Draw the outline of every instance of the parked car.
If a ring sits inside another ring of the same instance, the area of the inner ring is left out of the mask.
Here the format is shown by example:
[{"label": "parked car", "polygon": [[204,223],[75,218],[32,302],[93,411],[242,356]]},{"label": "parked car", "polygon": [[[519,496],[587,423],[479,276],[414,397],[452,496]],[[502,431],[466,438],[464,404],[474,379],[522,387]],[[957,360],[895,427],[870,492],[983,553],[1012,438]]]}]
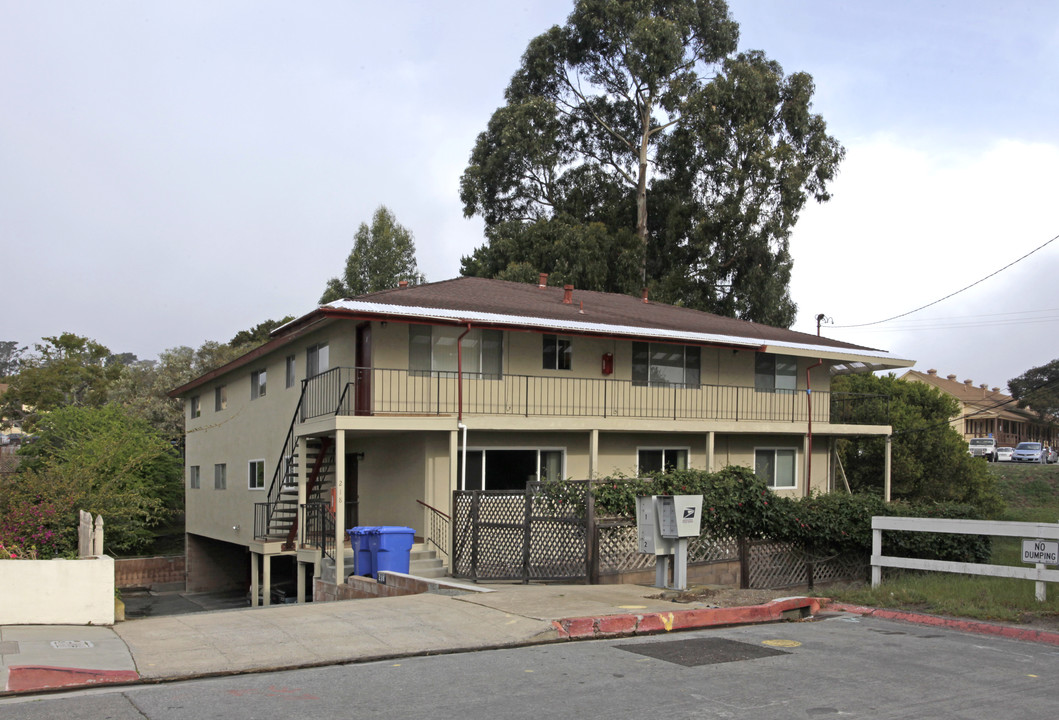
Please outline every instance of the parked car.
[{"label": "parked car", "polygon": [[1047,460],[1042,443],[1038,442],[1021,442],[1016,447],[1012,456],[1012,461],[1026,463],[1041,463]]},{"label": "parked car", "polygon": [[996,460],[999,462],[1008,462],[1012,461],[1012,456],[1014,452],[1014,448],[1008,446],[998,447],[996,453]]},{"label": "parked car", "polygon": [[1059,459],[1059,452],[1056,451],[1056,449],[1046,446],[1044,450],[1045,456],[1045,462],[1055,464]]},{"label": "parked car", "polygon": [[995,438],[991,437],[979,437],[970,439],[969,444],[969,453],[975,457],[982,457],[989,462],[996,461],[996,452],[997,444]]}]

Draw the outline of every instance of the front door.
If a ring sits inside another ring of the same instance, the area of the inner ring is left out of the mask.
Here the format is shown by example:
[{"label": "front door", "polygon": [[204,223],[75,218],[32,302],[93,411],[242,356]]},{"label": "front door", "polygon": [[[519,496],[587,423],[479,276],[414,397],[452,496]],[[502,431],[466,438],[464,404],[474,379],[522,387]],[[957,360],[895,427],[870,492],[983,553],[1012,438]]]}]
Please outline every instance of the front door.
[{"label": "front door", "polygon": [[359,527],[359,476],[358,469],[359,453],[347,453],[345,465],[345,519],[347,527]]},{"label": "front door", "polygon": [[371,325],[366,323],[357,327],[356,333],[355,370],[355,415],[371,415]]}]

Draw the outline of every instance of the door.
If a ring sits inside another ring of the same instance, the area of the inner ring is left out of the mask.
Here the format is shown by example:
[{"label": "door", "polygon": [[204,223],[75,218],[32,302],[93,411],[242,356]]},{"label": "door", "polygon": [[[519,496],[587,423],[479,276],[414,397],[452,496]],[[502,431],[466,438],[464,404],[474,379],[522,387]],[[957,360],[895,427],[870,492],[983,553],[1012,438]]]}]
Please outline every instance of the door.
[{"label": "door", "polygon": [[356,331],[355,372],[355,415],[370,415],[372,394],[371,383],[371,327],[368,322],[357,327]]},{"label": "door", "polygon": [[359,527],[359,479],[358,464],[360,453],[347,453],[345,464],[345,519],[347,527]]}]

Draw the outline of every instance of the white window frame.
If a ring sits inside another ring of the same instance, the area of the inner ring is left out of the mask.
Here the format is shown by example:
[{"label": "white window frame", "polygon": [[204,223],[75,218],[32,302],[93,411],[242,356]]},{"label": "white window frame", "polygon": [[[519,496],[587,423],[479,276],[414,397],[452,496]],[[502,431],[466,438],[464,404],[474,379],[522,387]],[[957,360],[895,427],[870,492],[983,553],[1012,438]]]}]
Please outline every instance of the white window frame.
[{"label": "white window frame", "polygon": [[[799,448],[791,446],[762,446],[754,448],[753,468],[755,473],[757,473],[757,456],[759,452],[772,452],[773,456],[772,464],[773,468],[773,476],[766,479],[769,488],[776,490],[788,490],[797,489],[799,485],[798,469],[799,465]],[[792,484],[788,485],[776,485],[776,471],[778,467],[776,459],[776,453],[781,452],[790,452],[792,455]]]},{"label": "white window frame", "polygon": [[[572,338],[558,334],[544,333],[542,337],[542,370],[566,371],[572,370]],[[548,353],[547,344],[550,337],[554,344],[554,352]]]},{"label": "white window frame", "polygon": [[227,409],[227,396],[226,385],[220,385],[215,388],[215,411],[219,412]]},{"label": "white window frame", "polygon": [[263,369],[252,371],[250,375],[250,399],[253,400],[266,396],[267,386],[267,367]]},{"label": "white window frame", "polygon": [[189,403],[189,414],[192,419],[201,417],[201,395],[190,396]]},{"label": "white window frame", "polygon": [[[766,353],[755,356],[755,392],[789,394],[797,391],[798,365],[798,357],[781,354]],[[759,358],[770,358],[772,363],[772,369],[770,374],[763,373],[758,371],[758,362]],[[779,374],[778,364],[781,360],[785,363],[793,363],[794,368],[792,373]]]},{"label": "white window frame", "polygon": [[[248,461],[248,490],[265,490],[265,461],[263,458]],[[255,484],[255,475],[259,476],[260,480],[259,484]],[[255,467],[259,468],[259,472],[255,473]]]},{"label": "white window frame", "polygon": [[289,389],[296,384],[296,355],[287,355],[285,361],[285,387]]},{"label": "white window frame", "polygon": [[663,455],[662,472],[665,473],[666,463],[666,452],[685,452],[685,469],[691,468],[691,455],[690,446],[638,446],[636,458],[636,476],[641,478],[641,468],[640,455],[642,451],[662,451]]},{"label": "white window frame", "polygon": [[[462,351],[463,373],[477,375],[487,379],[502,379],[503,371],[505,334],[501,331],[488,329],[474,328],[459,341],[459,337],[465,332],[466,328],[421,324],[409,324],[409,369],[413,374],[436,373],[455,373],[459,370],[455,358]],[[486,358],[484,332],[495,333],[499,340],[497,344],[498,357]],[[418,334],[421,344],[427,334],[424,329],[429,330],[430,342],[429,367],[423,367],[423,358],[427,352],[421,346],[417,353],[415,339]],[[485,372],[481,369],[487,364],[493,366],[490,372]],[[462,346],[457,350],[446,350],[446,348],[455,348],[458,340]]]},{"label": "white window frame", "polygon": [[322,342],[310,346],[306,348],[306,378],[312,378],[327,372],[330,368],[329,361],[329,342]]},{"label": "white window frame", "polygon": [[[632,383],[634,387],[675,387],[689,389],[699,389],[702,385],[702,350],[700,346],[658,342],[634,341],[632,345]],[[652,362],[656,352],[667,352],[672,353],[674,348],[679,348],[681,353],[680,381],[674,381],[656,378],[652,368],[668,368],[672,366],[656,364]],[[637,345],[647,345],[647,361],[645,366],[637,363]],[[637,377],[640,372],[646,373],[646,377]],[[695,357],[694,362],[689,362],[690,357]]]},{"label": "white window frame", "polygon": [[214,465],[214,490],[227,490],[226,481],[226,463],[219,463]]},{"label": "white window frame", "polygon": [[[481,472],[480,485],[484,488],[488,452],[507,451],[536,451],[537,480],[540,481],[541,452],[559,452],[561,456],[561,469],[560,474],[562,478],[566,478],[567,456],[567,448],[555,446],[488,446],[472,447],[466,447],[467,453],[481,452],[485,453],[481,465]],[[465,490],[464,484],[465,474],[461,471],[461,475],[457,482],[461,490]]]},{"label": "white window frame", "polygon": [[201,489],[201,479],[200,466],[198,465],[188,466],[189,474],[189,489]]}]

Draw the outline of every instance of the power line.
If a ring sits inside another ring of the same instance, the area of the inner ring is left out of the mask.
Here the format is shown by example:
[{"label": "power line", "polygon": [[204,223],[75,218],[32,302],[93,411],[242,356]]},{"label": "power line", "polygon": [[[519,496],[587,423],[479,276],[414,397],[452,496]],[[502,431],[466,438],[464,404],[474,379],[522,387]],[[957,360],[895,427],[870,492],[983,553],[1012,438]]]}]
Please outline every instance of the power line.
[{"label": "power line", "polygon": [[848,325],[833,325],[834,329],[865,327],[884,323],[910,315],[942,302],[959,294],[989,279],[1022,261],[1059,239],[1059,234],[1024,255],[984,277],[964,287],[941,298],[920,307],[886,319],[867,323]]}]

